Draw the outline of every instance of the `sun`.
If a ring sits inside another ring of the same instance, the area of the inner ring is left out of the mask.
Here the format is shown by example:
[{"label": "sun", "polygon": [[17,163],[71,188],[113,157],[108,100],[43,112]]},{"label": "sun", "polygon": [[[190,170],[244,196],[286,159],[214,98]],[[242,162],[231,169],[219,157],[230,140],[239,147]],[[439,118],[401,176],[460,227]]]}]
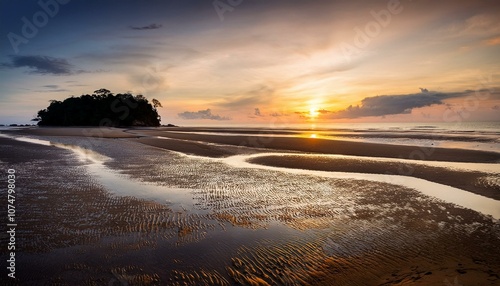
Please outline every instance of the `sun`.
[{"label": "sun", "polygon": [[309,116],[310,118],[314,118],[318,117],[319,113],[317,108],[313,107],[311,107],[309,111]]}]

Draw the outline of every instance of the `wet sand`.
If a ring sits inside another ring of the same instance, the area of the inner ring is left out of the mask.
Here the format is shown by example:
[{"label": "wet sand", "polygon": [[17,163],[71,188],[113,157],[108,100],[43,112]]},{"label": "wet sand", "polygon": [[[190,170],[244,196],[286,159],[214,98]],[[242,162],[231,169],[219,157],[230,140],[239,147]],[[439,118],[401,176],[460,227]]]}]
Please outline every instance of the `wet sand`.
[{"label": "wet sand", "polygon": [[116,128],[100,127],[99,128],[93,127],[30,127],[28,128],[22,128],[8,129],[3,132],[8,133],[13,133],[23,135],[50,136],[68,136],[83,137],[106,138],[134,138],[138,136],[127,133],[125,129]]},{"label": "wet sand", "polygon": [[339,172],[367,173],[370,174],[389,174],[411,176],[454,187],[497,200],[500,200],[500,186],[498,178],[500,175],[500,166],[498,169],[499,172],[494,174],[490,173],[475,171],[462,171],[449,168],[428,166],[406,162],[382,162],[357,159],[337,158],[333,158],[314,156],[295,156],[291,154],[284,156],[265,156],[251,159],[249,162],[269,166],[313,170]]},{"label": "wet sand", "polygon": [[231,146],[224,146],[212,144],[204,144],[199,142],[186,140],[173,139],[165,137],[166,138],[154,138],[144,137],[142,138],[134,139],[131,141],[139,142],[143,144],[160,148],[173,151],[194,155],[216,158],[226,157],[237,154],[246,153],[252,153],[248,148]]},{"label": "wet sand", "polygon": [[[305,175],[292,175],[275,171],[233,168],[215,159],[191,157],[169,151],[182,142],[170,141],[168,145],[150,147],[139,139],[115,138],[84,138],[73,136],[43,136],[38,138],[63,144],[87,147],[111,160],[103,162],[104,166],[132,180],[165,188],[183,188],[192,202],[192,207],[170,201],[142,198],[143,190],[110,189],[89,172],[88,161],[82,161],[69,150],[0,138],[0,165],[2,169],[15,168],[19,176],[18,183],[19,229],[18,273],[22,283],[76,285],[86,284],[173,285],[285,285],[445,285],[457,283],[464,285],[497,285],[500,281],[500,223],[477,212],[446,203],[396,185],[355,180],[328,179]],[[192,142],[192,152],[206,152],[215,157],[241,152],[259,152],[263,150],[244,147],[224,148],[215,144],[212,150],[199,142]],[[347,169],[360,167],[357,162],[346,161],[333,164]],[[430,176],[431,170],[421,170],[415,173]],[[378,165],[368,165],[366,171],[377,169]],[[318,165],[332,166],[330,161]],[[130,191],[137,192],[136,196],[128,195]]]},{"label": "wet sand", "polygon": [[472,150],[420,147],[357,142],[349,141],[321,139],[315,138],[275,137],[258,136],[230,135],[223,136],[202,134],[191,134],[187,132],[179,133],[168,131],[142,130],[129,130],[129,134],[156,136],[193,141],[198,141],[236,146],[244,146],[254,148],[265,148],[275,150],[283,150],[315,153],[375,157],[398,158],[435,161],[495,163],[500,161],[500,153]]}]

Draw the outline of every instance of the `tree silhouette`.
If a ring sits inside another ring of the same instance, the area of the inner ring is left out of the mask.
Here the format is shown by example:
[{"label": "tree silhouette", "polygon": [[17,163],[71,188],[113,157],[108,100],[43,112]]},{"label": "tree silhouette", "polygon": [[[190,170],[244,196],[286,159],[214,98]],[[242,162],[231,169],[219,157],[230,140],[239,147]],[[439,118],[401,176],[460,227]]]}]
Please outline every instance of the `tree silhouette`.
[{"label": "tree silhouette", "polygon": [[116,127],[121,126],[160,126],[160,117],[157,111],[157,107],[162,107],[161,103],[157,100],[153,98],[153,107],[143,95],[133,95],[129,93],[118,94],[114,95],[111,91],[103,88],[95,91],[92,95],[86,94],[76,97],[73,96],[62,101],[52,100],[47,108],[39,111],[34,121],[38,121],[38,125],[43,126],[112,126]]},{"label": "tree silhouette", "polygon": [[163,107],[160,102],[156,99],[152,99],[154,109],[155,108],[160,107],[160,108]]}]

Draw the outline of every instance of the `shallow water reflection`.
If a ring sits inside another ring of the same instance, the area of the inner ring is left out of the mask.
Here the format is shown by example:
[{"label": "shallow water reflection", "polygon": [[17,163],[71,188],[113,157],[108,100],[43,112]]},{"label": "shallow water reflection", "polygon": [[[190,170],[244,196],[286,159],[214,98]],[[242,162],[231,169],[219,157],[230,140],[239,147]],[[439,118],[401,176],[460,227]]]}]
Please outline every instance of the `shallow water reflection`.
[{"label": "shallow water reflection", "polygon": [[[261,154],[239,155],[222,159],[222,161],[236,168],[253,168],[267,170],[272,170],[301,175],[310,175],[329,178],[367,180],[377,182],[396,184],[417,190],[426,195],[433,197],[492,216],[496,219],[500,219],[500,201],[475,194],[456,188],[413,177],[394,175],[353,173],[343,172],[333,172],[275,167],[253,164],[246,161],[250,159],[265,156],[286,156],[291,154],[279,153],[259,153]],[[483,166],[486,165],[493,168],[498,168],[498,164],[479,164]],[[293,156],[311,156],[306,154],[293,154]],[[466,164],[464,163],[459,166],[472,166],[475,164]],[[327,155],[313,155],[316,156],[329,156]],[[334,155],[337,157],[344,157],[339,155]]]}]

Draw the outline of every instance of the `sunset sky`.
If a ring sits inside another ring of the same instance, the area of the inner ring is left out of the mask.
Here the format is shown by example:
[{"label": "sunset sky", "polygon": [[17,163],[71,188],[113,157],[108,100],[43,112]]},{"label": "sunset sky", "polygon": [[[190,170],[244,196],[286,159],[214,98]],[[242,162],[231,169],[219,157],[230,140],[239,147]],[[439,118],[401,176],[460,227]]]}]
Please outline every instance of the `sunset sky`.
[{"label": "sunset sky", "polygon": [[179,125],[223,125],[284,123],[392,122],[500,121],[500,5],[495,1],[426,1],[326,1],[280,0],[116,1],[45,0],[37,1],[1,0],[0,95],[0,124],[28,123],[38,110],[47,107],[51,99],[62,100],[72,95],[89,94],[102,87],[116,93],[131,92],[160,100],[164,107],[160,111],[163,124],[172,123]]}]

